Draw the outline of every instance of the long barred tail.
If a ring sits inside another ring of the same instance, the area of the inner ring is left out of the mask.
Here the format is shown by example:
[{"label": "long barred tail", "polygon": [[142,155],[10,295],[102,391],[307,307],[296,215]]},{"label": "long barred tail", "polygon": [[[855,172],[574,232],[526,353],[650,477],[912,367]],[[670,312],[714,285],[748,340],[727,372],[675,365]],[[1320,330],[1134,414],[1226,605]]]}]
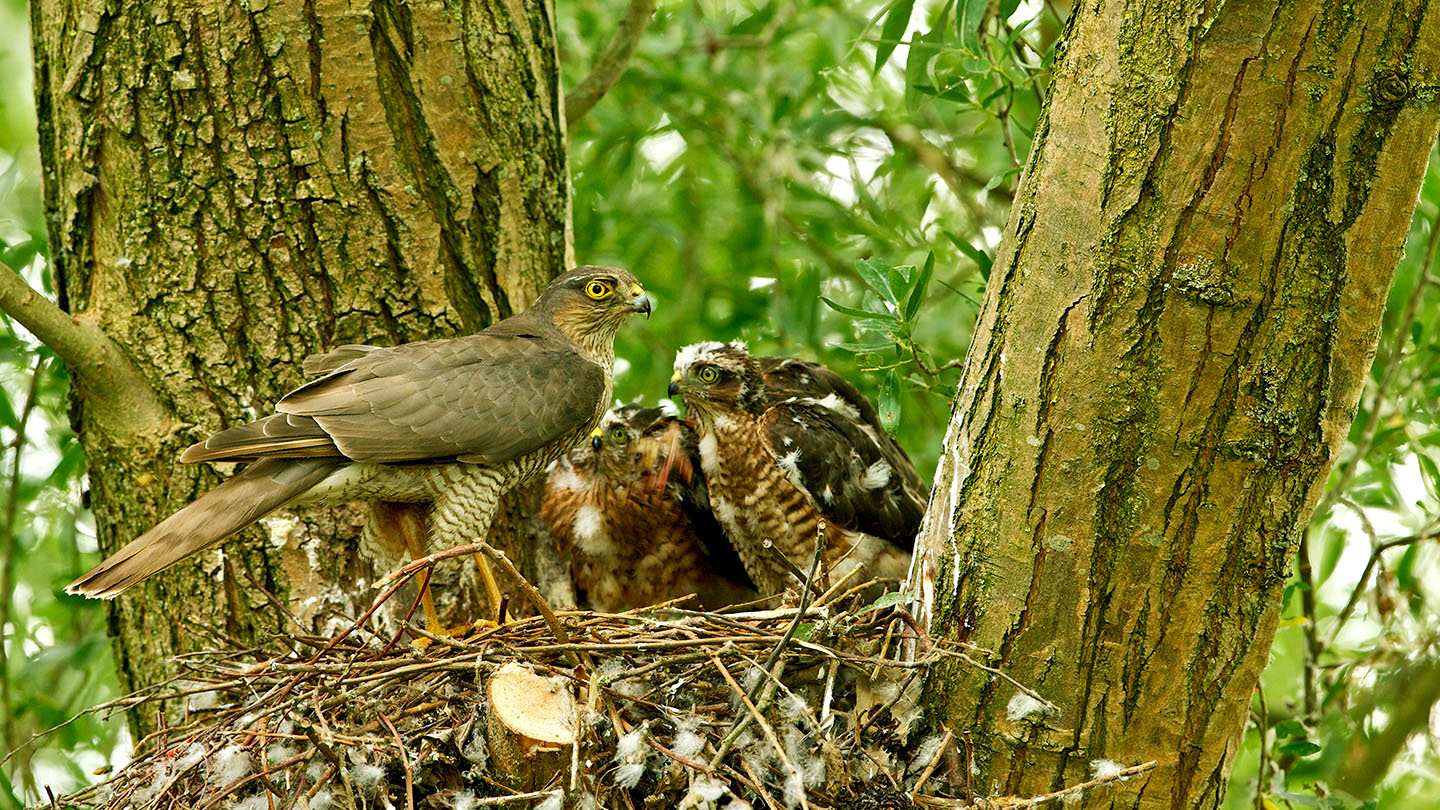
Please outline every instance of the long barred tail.
[{"label": "long barred tail", "polygon": [[98,598],[112,598],[128,588],[192,555],[220,542],[311,488],[342,466],[344,459],[264,459],[253,464],[203,495],[106,559],[66,587],[68,593]]}]

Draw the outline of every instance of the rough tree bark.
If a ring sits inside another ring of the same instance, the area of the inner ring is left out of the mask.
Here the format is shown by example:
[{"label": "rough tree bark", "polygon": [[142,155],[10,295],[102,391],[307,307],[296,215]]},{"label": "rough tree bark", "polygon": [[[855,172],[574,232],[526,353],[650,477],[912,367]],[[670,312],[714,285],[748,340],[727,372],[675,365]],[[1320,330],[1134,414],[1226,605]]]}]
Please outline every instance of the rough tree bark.
[{"label": "rough tree bark", "polygon": [[974,735],[977,789],[1025,796],[1085,780],[1094,760],[1160,763],[1148,776],[1086,796],[1084,807],[1208,808],[1220,805],[1253,690],[1268,654],[1292,557],[1348,426],[1375,349],[1383,307],[1440,115],[1440,1],[1364,0],[1353,3],[1192,3],[1161,0],[1078,4],[1056,62],[1051,95],[994,268],[981,321],[965,365],[916,564],[919,601],[934,633],[991,649],[997,665],[1053,701],[1059,712],[1038,711],[1003,682],[959,666],[936,673],[927,686],[938,723]]},{"label": "rough tree bark", "polygon": [[[548,279],[570,264],[568,179],[551,6],[543,0],[378,0],[368,4],[203,0],[196,2],[59,0],[32,4],[39,118],[50,236],[62,307],[111,338],[155,394],[159,409],[123,410],[94,374],[78,373],[74,415],[88,458],[90,494],[102,551],[113,550],[218,480],[210,469],[176,467],[178,450],[213,430],[252,417],[301,381],[300,360],[307,354],[351,341],[386,344],[472,332],[524,308]],[[338,613],[356,616],[373,598],[374,570],[353,552],[361,510],[311,510],[188,563],[115,601],[111,615],[122,687],[140,687],[168,674],[170,658],[207,639],[197,621],[244,643],[285,622],[240,571],[291,604],[302,622],[318,624]],[[458,565],[436,571],[440,582],[460,577]]]}]

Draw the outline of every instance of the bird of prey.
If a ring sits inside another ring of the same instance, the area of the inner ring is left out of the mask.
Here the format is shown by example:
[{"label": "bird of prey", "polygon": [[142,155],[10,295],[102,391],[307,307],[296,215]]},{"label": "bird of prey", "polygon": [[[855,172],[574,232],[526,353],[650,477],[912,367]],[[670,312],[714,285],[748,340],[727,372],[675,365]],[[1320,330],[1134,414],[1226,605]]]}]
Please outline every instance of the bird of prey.
[{"label": "bird of prey", "polygon": [[[214,434],[184,451],[181,462],[239,461],[251,464],[118,551],[68,586],[68,592],[106,599],[226,538],[274,510],[294,503],[364,501],[426,505],[423,521],[398,519],[412,553],[423,553],[425,533],[438,549],[484,538],[500,497],[588,436],[603,415],[611,395],[615,332],[630,315],[650,312],[650,302],[636,278],[625,270],[589,265],[556,277],[530,308],[473,335],[385,347],[352,345],[306,359],[305,371],[320,376],[282,397],[271,416]],[[498,594],[490,577],[492,605]]]},{"label": "bird of prey", "polygon": [[882,428],[873,406],[848,382],[818,364],[783,358],[755,358],[742,343],[702,342],[678,351],[669,392],[680,396],[697,421],[700,438],[698,447],[712,508],[762,594],[779,593],[795,582],[791,568],[764,547],[767,539],[801,571],[809,568],[820,518],[828,524],[823,566],[829,577],[841,577],[858,567],[865,576],[903,577],[929,493],[903,451]]},{"label": "bird of prey", "polygon": [[695,594],[701,607],[712,610],[759,596],[709,508],[694,430],[671,411],[628,404],[608,411],[587,444],[570,451],[550,468],[541,511],[561,550],[569,555],[575,583],[595,610],[616,612]]}]

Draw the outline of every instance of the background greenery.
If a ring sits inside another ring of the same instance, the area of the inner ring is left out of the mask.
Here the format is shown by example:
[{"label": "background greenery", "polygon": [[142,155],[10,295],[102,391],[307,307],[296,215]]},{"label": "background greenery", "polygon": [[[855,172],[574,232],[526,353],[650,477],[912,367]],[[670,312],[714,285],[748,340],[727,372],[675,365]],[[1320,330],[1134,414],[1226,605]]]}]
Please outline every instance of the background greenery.
[{"label": "background greenery", "polygon": [[[932,473],[957,372],[946,365],[962,358],[1039,108],[1049,57],[1068,3],[973,0],[844,3],[663,0],[621,84],[570,131],[576,252],[582,262],[631,266],[659,299],[651,324],[622,334],[617,395],[652,400],[663,391],[675,347],[695,340],[745,338],[755,350],[819,357],[877,398],[925,475]],[[1373,793],[1382,807],[1440,808],[1440,758],[1432,718],[1440,690],[1435,530],[1440,504],[1436,403],[1440,400],[1440,293],[1432,264],[1440,205],[1440,159],[1433,158],[1393,292],[1376,364],[1347,448],[1297,564],[1282,625],[1233,774],[1229,807],[1355,806],[1332,786]],[[94,540],[83,505],[83,462],[66,420],[64,370],[22,329],[6,320],[0,330],[0,651],[0,750],[6,751],[115,693],[102,606],[64,597],[62,585],[94,560]],[[48,290],[24,0],[0,0],[0,235],[6,263]],[[127,743],[121,722],[84,717],[16,754],[0,771],[0,808],[72,790],[106,763],[124,762]],[[568,81],[584,76],[624,8],[624,0],[558,0],[561,48]]]}]

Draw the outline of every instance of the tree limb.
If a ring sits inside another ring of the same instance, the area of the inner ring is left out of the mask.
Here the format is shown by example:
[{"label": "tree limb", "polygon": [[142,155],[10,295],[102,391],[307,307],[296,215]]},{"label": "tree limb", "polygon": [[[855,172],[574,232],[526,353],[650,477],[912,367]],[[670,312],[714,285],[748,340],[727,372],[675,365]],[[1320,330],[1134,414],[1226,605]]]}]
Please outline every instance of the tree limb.
[{"label": "tree limb", "polygon": [[14,319],[59,356],[95,404],[100,420],[117,423],[132,433],[165,433],[172,422],[168,411],[122,349],[98,328],[62,310],[53,302],[27,284],[17,271],[0,261],[0,311]]},{"label": "tree limb", "polygon": [[653,15],[657,0],[631,0],[614,33],[587,76],[565,96],[566,124],[572,126],[587,114],[590,110],[613,86],[623,73]]},{"label": "tree limb", "polygon": [[[1401,753],[1407,740],[1414,734],[1425,730],[1433,706],[1440,701],[1440,661],[1430,658],[1406,666],[1410,670],[1402,676],[1396,675],[1394,683],[1396,690],[1383,705],[1393,712],[1383,730],[1371,735],[1357,733],[1353,736],[1333,784],[1358,798],[1366,798],[1387,774],[1396,757]],[[1405,697],[1401,699],[1398,692],[1403,690]]]}]

